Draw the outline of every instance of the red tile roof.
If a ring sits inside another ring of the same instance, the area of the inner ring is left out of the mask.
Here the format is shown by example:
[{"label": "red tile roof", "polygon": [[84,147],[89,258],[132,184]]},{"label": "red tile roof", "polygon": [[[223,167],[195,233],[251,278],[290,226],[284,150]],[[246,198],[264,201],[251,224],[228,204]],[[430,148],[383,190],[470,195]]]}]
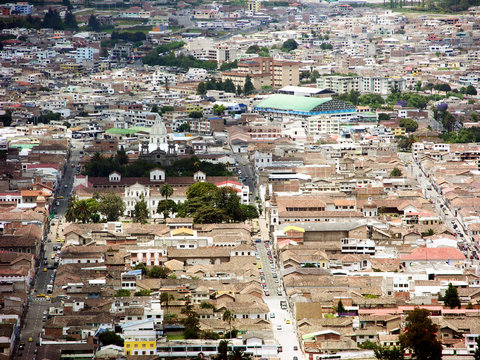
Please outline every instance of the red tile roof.
[{"label": "red tile roof", "polygon": [[411,254],[401,256],[401,260],[460,260],[464,260],[465,258],[464,254],[459,250],[455,248],[450,247],[428,248],[423,247],[415,249]]}]

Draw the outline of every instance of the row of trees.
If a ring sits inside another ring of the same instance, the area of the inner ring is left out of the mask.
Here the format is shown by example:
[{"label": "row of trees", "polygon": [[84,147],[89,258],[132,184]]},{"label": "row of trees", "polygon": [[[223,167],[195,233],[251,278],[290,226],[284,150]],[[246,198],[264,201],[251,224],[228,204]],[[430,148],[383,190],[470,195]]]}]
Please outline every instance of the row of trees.
[{"label": "row of trees", "polygon": [[430,100],[437,101],[444,97],[437,94],[426,96],[424,96],[414,92],[405,92],[403,93],[395,90],[384,99],[381,95],[372,93],[368,94],[361,94],[357,90],[353,90],[348,93],[341,94],[337,96],[338,99],[350,102],[355,105],[369,106],[374,109],[385,107],[390,107],[396,104],[404,107],[406,106],[421,109],[425,109]]},{"label": "row of trees", "polygon": [[113,193],[107,193],[100,195],[96,194],[93,198],[81,200],[79,200],[74,196],[70,197],[65,217],[68,222],[72,222],[79,221],[83,223],[100,221],[100,214],[104,216],[109,221],[116,221],[125,213],[125,205],[121,197]]},{"label": "row of trees", "polygon": [[[95,153],[91,160],[86,166],[86,174],[91,177],[106,177],[115,170],[125,177],[148,177],[150,171],[154,168],[158,167],[158,164],[142,160],[137,160],[129,163],[128,158],[124,150],[119,150],[115,156],[109,157],[104,157],[99,153]],[[205,161],[201,161],[195,156],[178,160],[171,165],[164,167],[167,176],[192,176],[198,170],[205,172],[209,176],[226,176],[233,175],[227,169],[224,164],[215,164]]]},{"label": "row of trees", "polygon": [[199,60],[192,56],[191,55],[187,56],[183,54],[176,55],[173,51],[166,55],[160,55],[154,51],[150,53],[143,57],[143,63],[147,65],[153,66],[157,65],[174,67],[186,70],[190,68],[201,68],[205,69],[209,71],[213,71],[217,70],[217,62],[209,60]]},{"label": "row of trees", "polygon": [[200,82],[197,87],[197,94],[201,95],[205,95],[206,94],[208,90],[216,90],[223,91],[231,93],[236,93],[237,89],[231,79],[226,79],[225,81],[214,79],[216,78],[211,78],[204,82]]},{"label": "row of trees", "polygon": [[243,88],[239,85],[236,87],[231,79],[226,79],[224,83],[222,80],[217,80],[213,77],[205,82],[200,82],[197,88],[197,94],[201,95],[205,95],[208,90],[221,90],[226,92],[235,93],[238,95],[243,95],[247,96],[255,92],[255,88],[249,75],[246,76]]},{"label": "row of trees", "polygon": [[42,28],[50,28],[56,30],[78,30],[78,25],[75,17],[69,9],[65,15],[64,20],[62,20],[57,10],[54,10],[50,8],[44,16],[42,23]]}]

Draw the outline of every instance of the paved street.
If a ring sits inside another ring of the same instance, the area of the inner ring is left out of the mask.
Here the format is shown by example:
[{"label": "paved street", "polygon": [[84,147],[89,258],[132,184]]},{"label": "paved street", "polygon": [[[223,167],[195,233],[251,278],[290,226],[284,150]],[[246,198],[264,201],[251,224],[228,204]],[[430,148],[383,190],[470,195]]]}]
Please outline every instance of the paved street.
[{"label": "paved street", "polygon": [[[43,325],[43,314],[52,303],[47,298],[47,287],[55,270],[46,268],[54,263],[52,256],[55,252],[52,247],[62,245],[56,241],[60,234],[63,225],[62,218],[66,210],[68,200],[72,187],[75,168],[71,168],[71,163],[78,164],[80,145],[74,143],[71,153],[70,161],[66,165],[64,175],[58,189],[56,196],[62,196],[65,198],[59,200],[60,206],[53,205],[58,218],[54,219],[51,223],[50,230],[47,237],[47,241],[44,244],[45,251],[44,258],[42,258],[37,272],[35,284],[28,298],[27,307],[27,312],[25,318],[24,326],[21,331],[20,338],[20,342],[25,344],[25,349],[16,353],[16,358],[21,359],[33,359],[35,356],[35,351]],[[32,338],[32,342],[28,342],[29,338]],[[48,265],[44,264],[46,259]]]},{"label": "paved street", "polygon": [[465,243],[462,249],[466,257],[471,259],[478,255],[479,250],[469,237],[465,230],[465,226],[451,210],[448,205],[444,200],[442,196],[433,185],[431,180],[414,160],[411,154],[402,153],[398,155],[406,164],[406,168],[410,175],[417,180],[425,198],[429,199],[440,217],[453,232],[457,234],[457,239]]},{"label": "paved street", "polygon": [[233,155],[238,164],[238,170],[239,168],[238,176],[241,180],[243,184],[248,185],[251,193],[250,198],[250,204],[254,204],[256,195],[256,180],[255,173],[253,167],[248,158],[246,154],[233,153]]},{"label": "paved street", "polygon": [[[275,268],[272,272],[269,261],[265,245],[265,241],[269,241],[269,235],[264,217],[259,219],[261,243],[257,243],[257,250],[260,256],[260,260],[264,266],[262,270],[265,275],[265,280],[271,296],[264,296],[263,298],[266,304],[269,306],[270,314],[274,313],[274,317],[269,317],[272,325],[274,336],[277,341],[282,347],[282,351],[279,356],[283,360],[292,360],[295,356],[300,360],[304,360],[304,355],[301,351],[296,330],[294,319],[288,304],[287,298],[282,289],[282,296],[277,296],[277,291],[278,287],[283,288],[281,281],[281,273],[275,258]],[[272,276],[273,271],[277,272],[279,281],[277,284]],[[287,304],[287,310],[281,309],[280,302],[284,300]],[[268,247],[273,255],[273,251],[270,244]]]}]

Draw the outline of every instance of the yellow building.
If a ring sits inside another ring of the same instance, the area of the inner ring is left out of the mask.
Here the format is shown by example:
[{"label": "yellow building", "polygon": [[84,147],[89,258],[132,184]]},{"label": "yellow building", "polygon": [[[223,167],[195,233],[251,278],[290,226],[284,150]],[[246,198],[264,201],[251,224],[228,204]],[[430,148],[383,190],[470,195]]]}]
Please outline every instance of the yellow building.
[{"label": "yellow building", "polygon": [[252,13],[256,13],[260,11],[261,1],[259,0],[248,0],[248,10],[254,12]]},{"label": "yellow building", "polygon": [[406,129],[404,128],[398,127],[393,130],[394,137],[395,136],[405,136],[406,134]]},{"label": "yellow building", "polygon": [[125,355],[154,355],[156,352],[156,341],[126,341],[125,339],[124,346]]},{"label": "yellow building", "polygon": [[184,103],[185,111],[186,113],[197,112],[203,112],[204,110],[203,105],[199,103],[186,103],[185,105]]},{"label": "yellow building", "polygon": [[151,319],[143,319],[145,320],[140,320],[123,324],[122,329],[124,341],[124,351],[125,355],[157,355],[156,346],[156,331],[154,325],[154,321]]}]

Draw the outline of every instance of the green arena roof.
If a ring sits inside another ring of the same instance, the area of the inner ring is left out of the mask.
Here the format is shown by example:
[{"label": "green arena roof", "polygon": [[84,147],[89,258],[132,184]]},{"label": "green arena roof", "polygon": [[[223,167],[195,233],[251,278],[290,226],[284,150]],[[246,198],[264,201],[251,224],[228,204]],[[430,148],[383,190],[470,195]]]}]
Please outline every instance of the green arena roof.
[{"label": "green arena roof", "polygon": [[139,132],[150,132],[150,128],[146,127],[142,127],[137,126],[126,129],[118,128],[111,128],[105,131],[110,134],[124,135],[135,134]]},{"label": "green arena roof", "polygon": [[323,104],[333,99],[330,98],[325,98],[307,97],[291,95],[285,95],[279,94],[277,95],[272,95],[267,99],[259,103],[256,107],[259,108],[272,108],[280,110],[288,110],[305,112],[309,112],[318,106]]}]

